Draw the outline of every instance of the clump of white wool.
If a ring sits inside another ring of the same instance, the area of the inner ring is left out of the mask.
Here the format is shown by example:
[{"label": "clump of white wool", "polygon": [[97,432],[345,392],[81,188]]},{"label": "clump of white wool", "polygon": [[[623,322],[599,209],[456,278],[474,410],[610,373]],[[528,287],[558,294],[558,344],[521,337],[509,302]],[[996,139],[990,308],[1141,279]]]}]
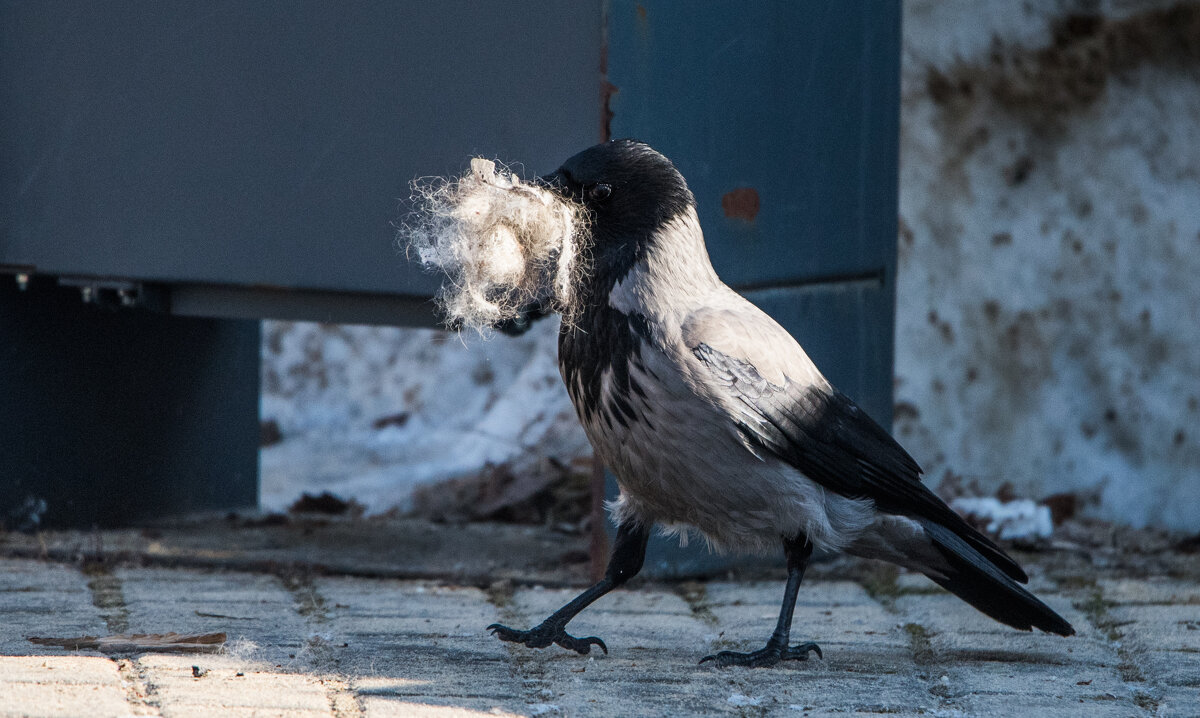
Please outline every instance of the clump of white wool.
[{"label": "clump of white wool", "polygon": [[522,308],[535,300],[571,319],[574,308],[574,285],[583,265],[579,244],[587,222],[584,208],[540,186],[522,182],[514,173],[490,160],[473,158],[470,171],[459,177],[415,180],[412,184],[413,213],[401,231],[402,238],[424,265],[443,271],[447,276],[438,300],[450,326],[482,330],[518,316]]}]

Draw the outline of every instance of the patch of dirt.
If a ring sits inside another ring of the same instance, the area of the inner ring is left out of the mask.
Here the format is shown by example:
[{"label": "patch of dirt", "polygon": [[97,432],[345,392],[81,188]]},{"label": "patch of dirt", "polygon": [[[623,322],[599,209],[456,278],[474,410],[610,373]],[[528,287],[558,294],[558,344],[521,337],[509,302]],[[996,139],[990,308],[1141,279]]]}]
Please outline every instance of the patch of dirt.
[{"label": "patch of dirt", "polygon": [[353,500],[347,501],[329,492],[324,492],[319,495],[305,493],[288,508],[288,512],[292,514],[312,514],[361,516],[365,511],[365,506]]},{"label": "patch of dirt", "polygon": [[931,67],[926,78],[926,90],[935,102],[950,110],[985,96],[992,98],[1000,108],[1026,116],[1032,124],[1049,129],[1057,127],[1062,116],[1082,110],[1100,98],[1112,77],[1148,64],[1171,69],[1196,68],[1200,63],[1200,4],[1181,2],[1167,8],[1151,10],[1120,19],[1110,19],[1098,14],[1071,14],[1059,19],[1052,28],[1052,42],[1046,46],[1034,49],[1009,45],[996,38],[985,65],[963,63],[945,72]]}]

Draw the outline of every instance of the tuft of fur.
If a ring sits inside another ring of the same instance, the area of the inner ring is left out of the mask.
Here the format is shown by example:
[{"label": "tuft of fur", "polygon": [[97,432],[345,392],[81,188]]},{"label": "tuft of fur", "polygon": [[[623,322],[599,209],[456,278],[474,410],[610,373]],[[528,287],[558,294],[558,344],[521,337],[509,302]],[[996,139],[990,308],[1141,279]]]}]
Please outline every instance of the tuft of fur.
[{"label": "tuft of fur", "polygon": [[584,208],[543,187],[521,181],[510,169],[483,158],[474,158],[469,171],[457,178],[427,178],[414,181],[411,186],[414,210],[400,231],[400,241],[428,267],[448,275],[439,295],[439,304],[450,327],[469,327],[482,330],[518,316],[523,307],[536,303],[562,314],[567,322],[575,312],[574,288],[584,267],[581,245],[588,221]]}]

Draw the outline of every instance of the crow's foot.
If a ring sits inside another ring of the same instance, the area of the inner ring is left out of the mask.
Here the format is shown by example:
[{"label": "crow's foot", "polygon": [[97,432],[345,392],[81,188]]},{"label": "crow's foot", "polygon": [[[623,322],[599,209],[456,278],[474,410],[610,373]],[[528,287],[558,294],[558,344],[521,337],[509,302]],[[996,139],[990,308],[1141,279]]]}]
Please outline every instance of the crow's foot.
[{"label": "crow's foot", "polygon": [[587,655],[590,651],[592,645],[596,645],[607,655],[607,647],[599,637],[594,636],[582,638],[577,638],[566,633],[564,626],[550,625],[544,623],[529,630],[521,631],[499,624],[488,625],[488,630],[503,641],[521,643],[530,648],[544,648],[552,644],[556,644],[564,648],[575,651],[582,655]]},{"label": "crow's foot", "polygon": [[709,661],[713,661],[717,667],[741,666],[753,668],[768,667],[773,666],[784,660],[806,660],[809,652],[815,653],[819,658],[823,658],[822,651],[817,644],[811,642],[789,647],[774,645],[770,643],[762,649],[747,653],[724,651],[704,657],[700,662],[702,664]]}]

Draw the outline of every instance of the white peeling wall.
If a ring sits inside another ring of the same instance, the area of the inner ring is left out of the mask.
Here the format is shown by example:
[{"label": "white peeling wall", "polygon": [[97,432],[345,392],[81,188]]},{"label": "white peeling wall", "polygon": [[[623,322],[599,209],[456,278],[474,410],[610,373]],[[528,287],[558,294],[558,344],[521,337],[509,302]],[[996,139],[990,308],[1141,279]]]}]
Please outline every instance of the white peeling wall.
[{"label": "white peeling wall", "polygon": [[412,489],[417,485],[479,472],[487,464],[520,463],[530,455],[555,458],[564,464],[591,453],[557,372],[555,339],[559,322],[546,318],[520,339],[500,335],[485,341],[472,332],[458,335],[432,330],[284,322],[264,322],[262,419],[276,422],[283,439],[261,451],[262,508],[282,510],[303,493],[330,491],[365,504],[372,513],[408,507]]},{"label": "white peeling wall", "polygon": [[901,224],[896,356],[896,431],[936,488],[947,477],[992,492],[1008,481],[1018,495],[1038,498],[1058,491],[1080,492],[1092,502],[1087,513],[1129,522],[1197,530],[1200,520],[1200,5],[1153,2],[963,2],[916,0],[905,3],[900,196]]}]

